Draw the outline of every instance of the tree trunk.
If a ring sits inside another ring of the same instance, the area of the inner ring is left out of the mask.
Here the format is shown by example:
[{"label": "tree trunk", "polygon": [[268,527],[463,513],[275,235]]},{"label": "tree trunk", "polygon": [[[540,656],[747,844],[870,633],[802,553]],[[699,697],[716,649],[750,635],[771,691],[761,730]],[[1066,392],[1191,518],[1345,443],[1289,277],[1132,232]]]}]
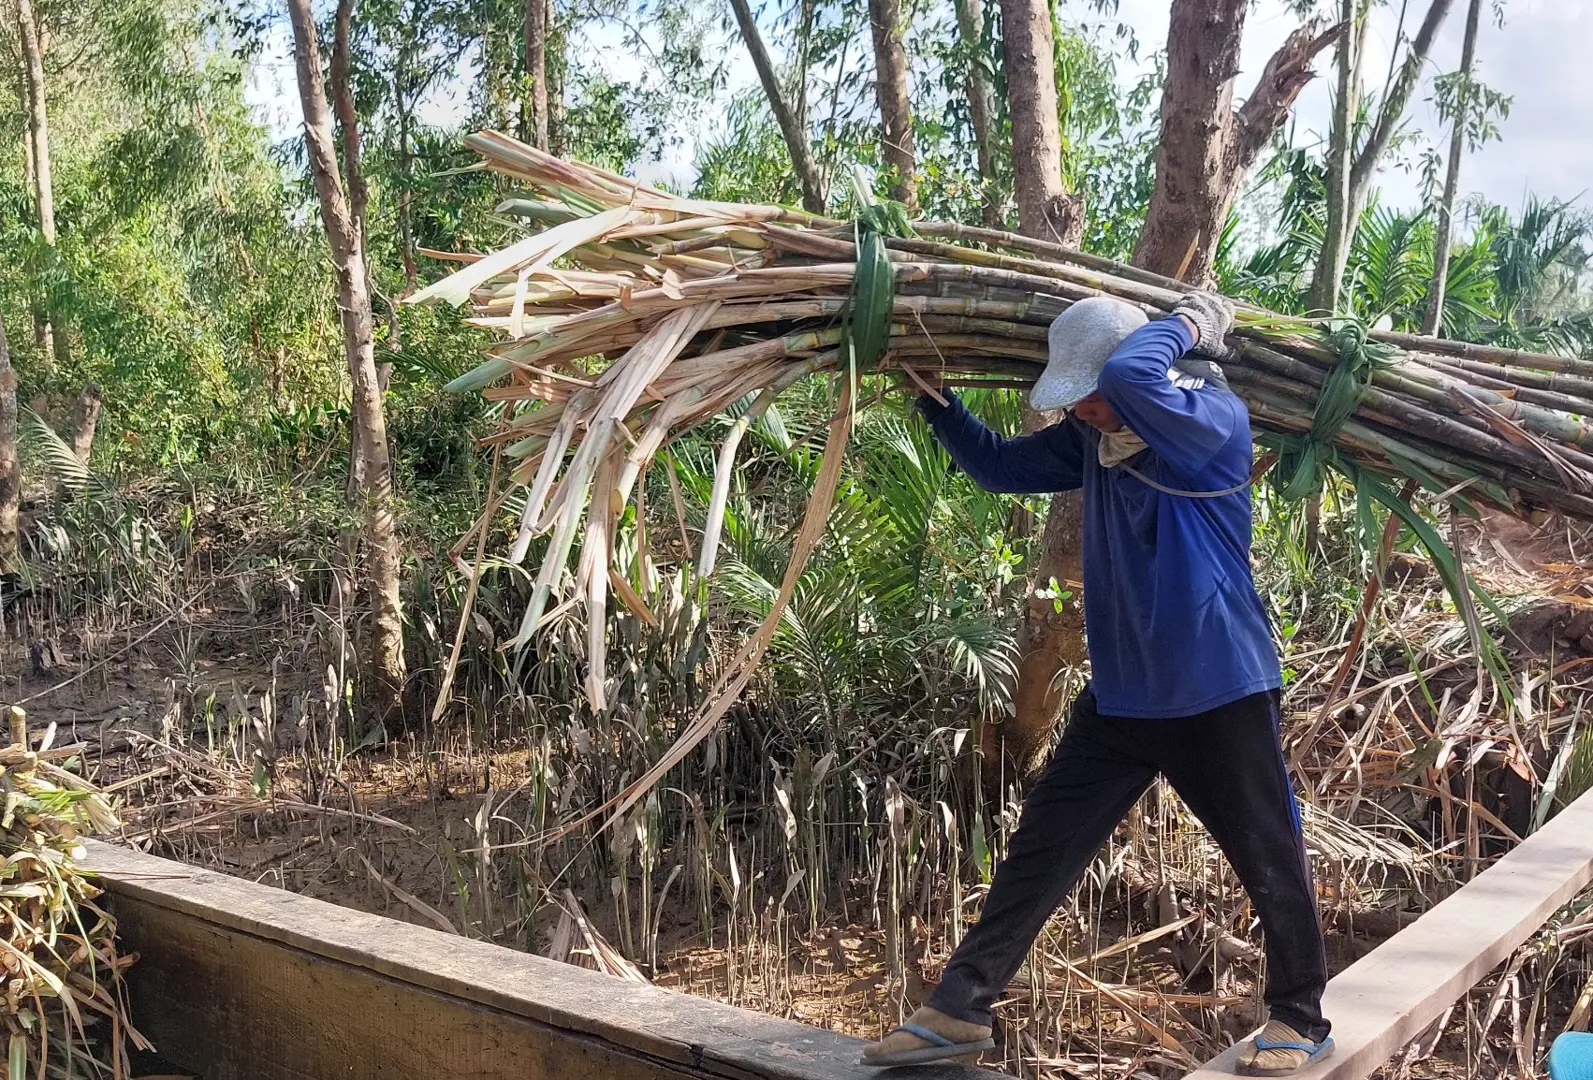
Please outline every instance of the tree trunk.
[{"label": "tree trunk", "polygon": [[[34,180],[34,202],[41,239],[53,267],[57,238],[57,231],[53,197],[53,170],[49,139],[47,102],[40,28],[32,0],[18,0],[19,37],[23,54],[27,120]],[[64,371],[70,363],[70,344],[66,332],[64,316],[55,303],[46,301],[52,349],[57,366]]]},{"label": "tree trunk", "polygon": [[91,382],[84,385],[75,406],[73,417],[73,451],[78,460],[86,464],[90,461],[99,417],[102,409],[103,393],[99,385]]},{"label": "tree trunk", "polygon": [[357,113],[351,88],[351,25],[354,0],[338,0],[334,20],[334,44],[329,71],[332,95],[332,103],[341,144],[343,173],[346,178],[350,213],[359,235],[362,256],[368,249],[366,214],[368,203],[368,188],[362,170],[362,144]]},{"label": "tree trunk", "polygon": [[1366,202],[1377,166],[1402,118],[1439,31],[1452,5],[1452,0],[1432,0],[1415,38],[1411,42],[1396,76],[1391,80],[1379,109],[1377,118],[1360,153],[1356,157],[1349,177],[1349,215],[1351,220],[1358,220]]},{"label": "tree trunk", "polygon": [[[1081,597],[1076,587],[1059,612],[1050,596],[1041,596],[1053,578],[1062,583],[1082,581],[1081,500],[1079,491],[1053,495],[1046,519],[1024,620],[1018,634],[1019,664],[1014,696],[1014,716],[1002,724],[984,726],[980,747],[988,761],[1004,757],[1011,771],[1025,773],[1054,730],[1067,688],[1064,673],[1080,668],[1086,659]],[[1007,71],[1012,130],[1012,158],[1020,232],[1033,238],[1075,246],[1081,237],[1083,221],[1080,199],[1063,189],[1051,19],[1047,0],[1001,0],[1004,59]],[[1025,427],[1032,430],[1051,419],[1025,409]]]},{"label": "tree trunk", "polygon": [[399,581],[400,560],[392,507],[391,471],[383,405],[374,356],[371,307],[360,234],[350,210],[338,172],[333,133],[310,0],[288,0],[294,35],[296,71],[304,118],[306,150],[338,283],[338,297],[346,355],[351,377],[353,423],[364,464],[365,581],[372,609],[371,701],[380,722],[399,717],[405,678]]},{"label": "tree trunk", "polygon": [[1054,70],[1054,47],[1050,9],[1046,0],[1000,0],[1003,28],[1003,52],[1007,75],[1012,134],[1012,156],[1020,232],[1030,237],[1060,244],[1076,244],[1083,231],[1082,201],[1063,189],[1061,173],[1061,144]]},{"label": "tree trunk", "polygon": [[1359,110],[1361,60],[1364,53],[1364,38],[1369,20],[1361,0],[1340,0],[1342,21],[1353,28],[1341,37],[1336,55],[1337,81],[1325,180],[1326,209],[1324,235],[1308,296],[1308,306],[1314,312],[1332,314],[1337,312],[1341,285],[1356,222],[1350,211],[1350,183],[1353,130]]},{"label": "tree trunk", "polygon": [[404,96],[400,79],[395,75],[394,100],[398,123],[398,158],[399,172],[397,217],[399,226],[400,256],[406,283],[404,296],[416,291],[418,274],[416,260],[413,224],[413,171],[414,155],[411,144],[412,116],[413,106]]},{"label": "tree trunk", "polygon": [[[31,287],[29,301],[30,312],[33,328],[33,346],[48,354],[53,350],[53,341],[45,305],[37,289]],[[25,123],[22,141],[24,153],[24,190],[29,193],[36,191],[36,175],[34,163],[34,149],[31,125]],[[19,69],[18,99],[26,112],[31,101],[27,68],[23,64]]]},{"label": "tree trunk", "polygon": [[1472,94],[1469,82],[1473,65],[1480,17],[1480,0],[1470,0],[1463,42],[1460,72],[1462,81],[1459,87],[1443,192],[1436,229],[1433,269],[1428,300],[1422,324],[1422,334],[1437,335],[1442,327],[1448,262],[1453,240],[1453,217],[1458,194],[1459,172],[1466,141],[1466,131],[1472,108]]},{"label": "tree trunk", "polygon": [[547,150],[549,143],[547,71],[546,66],[546,42],[548,23],[548,0],[526,0],[524,23],[524,69],[529,85],[529,99],[522,104],[522,137],[539,149]]},{"label": "tree trunk", "polygon": [[995,190],[996,171],[991,119],[993,108],[991,89],[977,60],[982,48],[983,0],[956,0],[956,13],[960,40],[968,57],[966,73],[970,122],[974,137],[976,160],[981,182],[981,223],[985,228],[1000,229],[1005,225]]},{"label": "tree trunk", "polygon": [[11,361],[2,312],[0,312],[0,570],[13,573],[20,569],[19,507],[21,489],[17,450],[17,378]]},{"label": "tree trunk", "polygon": [[1211,273],[1211,254],[1225,222],[1231,186],[1227,159],[1232,141],[1234,82],[1237,76],[1247,0],[1173,0],[1168,41],[1167,68],[1160,109],[1161,127],[1151,203],[1133,255],[1133,264],[1203,286]]},{"label": "tree trunk", "polygon": [[907,62],[902,36],[900,0],[869,0],[869,12],[876,64],[876,93],[881,119],[881,156],[883,165],[892,173],[892,197],[907,206],[910,216],[917,213],[916,149],[912,126]]},{"label": "tree trunk", "polygon": [[549,152],[556,157],[565,157],[568,151],[565,98],[564,89],[566,66],[563,54],[564,38],[553,23],[553,10],[550,5],[548,9],[549,25],[545,51],[548,55],[545,64],[548,80],[548,98]]},{"label": "tree trunk", "polygon": [[771,59],[763,42],[747,0],[730,0],[738,26],[787,147],[801,188],[803,205],[810,213],[822,214],[826,208],[823,187],[812,153],[805,126],[805,118],[796,116],[787,104]]},{"label": "tree trunk", "polygon": [[1320,33],[1312,26],[1299,27],[1270,58],[1254,92],[1238,112],[1233,109],[1233,87],[1240,68],[1240,47],[1248,5],[1246,0],[1175,0],[1171,10],[1167,70],[1160,111],[1161,122],[1153,194],[1133,257],[1134,265],[1202,287],[1209,282],[1216,250],[1239,186],[1270,138],[1286,119],[1298,94],[1312,78],[1312,60],[1339,34],[1336,26]]}]

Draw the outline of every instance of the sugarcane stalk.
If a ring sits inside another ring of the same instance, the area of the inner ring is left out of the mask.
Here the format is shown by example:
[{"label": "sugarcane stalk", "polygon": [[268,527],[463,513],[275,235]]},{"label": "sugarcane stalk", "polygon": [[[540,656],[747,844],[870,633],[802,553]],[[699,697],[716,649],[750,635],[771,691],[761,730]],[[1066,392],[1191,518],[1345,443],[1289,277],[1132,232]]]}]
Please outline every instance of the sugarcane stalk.
[{"label": "sugarcane stalk", "polygon": [[1436,353],[1513,368],[1523,368],[1576,375],[1586,378],[1593,378],[1593,361],[1569,358],[1561,356],[1391,331],[1373,331],[1371,337],[1413,353]]}]

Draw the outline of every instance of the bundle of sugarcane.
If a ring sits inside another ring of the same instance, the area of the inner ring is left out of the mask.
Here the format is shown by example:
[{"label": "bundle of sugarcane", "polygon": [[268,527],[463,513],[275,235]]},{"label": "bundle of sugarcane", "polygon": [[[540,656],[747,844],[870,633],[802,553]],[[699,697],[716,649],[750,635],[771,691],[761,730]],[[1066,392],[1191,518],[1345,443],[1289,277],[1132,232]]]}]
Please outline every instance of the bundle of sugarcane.
[{"label": "bundle of sugarcane", "polygon": [[[906,222],[897,206],[864,204],[856,221],[833,220],[785,208],[708,202],[674,196],[589,165],[555,158],[490,131],[465,140],[488,167],[525,188],[498,208],[505,221],[525,224],[529,234],[491,255],[432,253],[467,265],[409,299],[471,305],[470,321],[499,335],[479,366],[450,385],[507,405],[491,439],[510,464],[510,483],[528,488],[511,561],[522,561],[534,535],[552,534],[516,641],[526,643],[551,610],[583,600],[589,617],[588,696],[602,708],[605,617],[611,584],[629,607],[646,617],[646,598],[612,567],[616,526],[644,471],[669,437],[740,406],[720,452],[696,569],[712,573],[740,436],[782,391],[815,372],[846,373],[823,464],[786,580],[789,591],[828,514],[859,376],[934,367],[949,385],[1022,386],[1045,366],[1047,325],[1074,300],[1108,293],[1157,315],[1170,309],[1188,285],[1057,245],[953,223]],[[1272,481],[1289,496],[1318,490],[1329,468],[1352,472],[1393,505],[1381,478],[1408,477],[1446,498],[1484,501],[1517,514],[1539,506],[1593,519],[1593,433],[1581,418],[1593,408],[1593,362],[1390,334],[1369,334],[1352,322],[1311,323],[1240,305],[1224,371],[1248,404],[1259,436],[1277,449]],[[762,650],[759,634],[721,681],[722,697],[734,696]],[[480,540],[500,501],[494,500],[477,525]],[[583,540],[572,576],[569,562],[578,532]]]},{"label": "bundle of sugarcane", "polygon": [[0,882],[0,959],[9,1077],[66,1076],[121,1078],[131,1076],[124,1043],[148,1047],[128,1021],[122,986],[123,971],[135,959],[117,954],[114,919],[95,903],[100,891],[75,867],[83,852],[80,835],[115,830],[119,823],[102,795],[83,779],[53,762],[81,754],[81,746],[35,752],[28,749],[22,710],[9,708],[12,744],[0,749],[0,792],[5,796],[0,816],[0,853],[4,859]]}]

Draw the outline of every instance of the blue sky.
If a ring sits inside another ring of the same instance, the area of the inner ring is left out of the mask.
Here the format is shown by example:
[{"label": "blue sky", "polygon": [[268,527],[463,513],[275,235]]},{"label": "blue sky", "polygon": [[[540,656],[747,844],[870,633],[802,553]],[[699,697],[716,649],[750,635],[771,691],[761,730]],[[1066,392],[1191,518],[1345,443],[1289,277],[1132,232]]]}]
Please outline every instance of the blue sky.
[{"label": "blue sky", "polygon": [[[1478,78],[1515,99],[1501,140],[1467,157],[1460,180],[1463,194],[1475,193],[1516,208],[1528,192],[1590,204],[1593,185],[1593,123],[1585,117],[1593,93],[1593,0],[1504,0],[1505,26],[1499,29],[1490,19],[1488,1],[1478,47]],[[285,25],[277,26],[250,86],[249,97],[276,136],[291,132],[299,120]],[[1257,0],[1247,21],[1238,96],[1246,96],[1267,57],[1299,22],[1282,0]],[[668,178],[678,183],[690,183],[692,155],[699,140],[710,134],[722,110],[704,109],[696,128],[679,130],[680,142],[659,161],[644,163],[639,170],[644,179]],[[1133,28],[1145,59],[1165,47],[1169,0],[1120,0],[1117,18]],[[1374,10],[1365,65],[1366,83],[1381,87],[1395,37],[1399,0]],[[1297,136],[1307,140],[1327,130],[1331,80],[1324,75],[1308,86],[1296,107]],[[421,112],[424,121],[445,126],[460,122],[470,70],[464,66],[453,80],[439,89]],[[1466,0],[1456,0],[1429,67],[1429,74],[1457,68]],[[587,45],[620,78],[634,65],[616,32],[593,30]],[[1387,170],[1381,181],[1387,199],[1399,205],[1416,202],[1416,176],[1397,167]],[[725,41],[730,59],[728,95],[755,85],[754,73],[737,41]],[[1410,114],[1411,123],[1429,133],[1440,133],[1438,118],[1423,89]],[[1082,0],[1061,0],[1064,17],[1095,18]],[[1426,0],[1409,0],[1412,23],[1419,19]],[[1124,65],[1125,81],[1138,74],[1131,65]],[[1317,65],[1326,74],[1328,57]]]}]

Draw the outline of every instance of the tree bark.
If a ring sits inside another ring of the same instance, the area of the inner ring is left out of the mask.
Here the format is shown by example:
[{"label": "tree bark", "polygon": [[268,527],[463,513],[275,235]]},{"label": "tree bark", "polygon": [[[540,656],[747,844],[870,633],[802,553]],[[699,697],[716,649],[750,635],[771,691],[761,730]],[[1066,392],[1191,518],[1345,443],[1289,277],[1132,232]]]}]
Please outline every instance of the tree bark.
[{"label": "tree bark", "polygon": [[1470,0],[1463,40],[1460,73],[1462,78],[1446,168],[1446,176],[1436,229],[1433,269],[1427,304],[1422,325],[1422,333],[1430,336],[1437,335],[1442,327],[1447,277],[1447,267],[1453,240],[1453,217],[1458,193],[1459,171],[1465,148],[1467,124],[1471,114],[1472,96],[1469,82],[1473,65],[1480,18],[1480,0]]},{"label": "tree bark", "polygon": [[1046,0],[1000,0],[1003,28],[1003,51],[1007,75],[1012,134],[1012,156],[1020,232],[1032,238],[1074,246],[1083,232],[1082,200],[1064,190],[1061,173],[1061,144],[1054,70],[1054,46],[1050,9]]},{"label": "tree bark", "polygon": [[333,133],[310,0],[288,0],[294,35],[296,72],[304,118],[306,150],[338,283],[338,298],[347,360],[352,384],[352,414],[364,467],[365,581],[372,609],[371,702],[380,722],[399,717],[405,680],[399,578],[400,561],[393,513],[390,460],[381,392],[374,357],[371,307],[360,235],[338,173]]},{"label": "tree bark", "polygon": [[981,223],[985,228],[1000,229],[1005,225],[995,191],[996,171],[991,119],[993,108],[991,89],[976,59],[982,48],[983,0],[956,0],[956,13],[960,40],[969,59],[966,70],[970,124],[973,131],[977,166],[981,182]]},{"label": "tree bark", "polygon": [[1366,9],[1361,0],[1341,0],[1341,18],[1351,29],[1341,37],[1336,55],[1337,82],[1325,179],[1326,212],[1323,240],[1308,297],[1308,306],[1313,312],[1336,314],[1343,274],[1356,223],[1350,209],[1350,182],[1353,130],[1359,110],[1360,82],[1359,76],[1367,24]]},{"label": "tree bark", "polygon": [[1339,34],[1336,26],[1320,32],[1313,26],[1298,27],[1270,58],[1254,92],[1237,113],[1233,107],[1233,87],[1239,71],[1240,48],[1248,3],[1244,0],[1174,0],[1171,11],[1167,70],[1160,112],[1161,121],[1153,193],[1133,257],[1134,265],[1201,286],[1209,282],[1216,250],[1239,186],[1270,138],[1285,121],[1299,93],[1313,76],[1311,62]]},{"label": "tree bark", "polygon": [[[57,228],[53,198],[53,170],[49,139],[48,116],[40,27],[32,0],[18,0],[19,37],[23,54],[27,120],[34,179],[34,201],[40,236],[52,265],[56,256]],[[64,370],[70,363],[70,347],[63,314],[55,303],[46,301],[52,351],[57,366]]]},{"label": "tree bark", "polygon": [[333,105],[342,152],[343,174],[346,178],[350,213],[358,231],[362,256],[369,249],[366,221],[369,191],[362,170],[362,142],[351,83],[351,25],[354,0],[338,0],[334,20],[334,42],[329,71]]},{"label": "tree bark", "polygon": [[0,571],[15,572],[20,568],[19,510],[21,489],[17,450],[17,377],[11,361],[2,312],[0,312]]},{"label": "tree bark", "polygon": [[[53,341],[45,305],[37,289],[30,287],[29,307],[32,322],[34,347],[48,354],[53,350]],[[22,141],[24,153],[24,190],[31,194],[36,190],[36,175],[34,163],[34,149],[31,125],[25,122]],[[18,99],[26,113],[31,101],[28,74],[25,64],[18,67]]]},{"label": "tree bark", "polygon": [[1351,170],[1349,202],[1352,220],[1357,220],[1364,207],[1377,166],[1402,118],[1439,31],[1452,5],[1452,0],[1432,0],[1423,21],[1409,47],[1397,75],[1391,82],[1380,105],[1377,118],[1362,150],[1356,157]]},{"label": "tree bark", "polygon": [[[1053,495],[1045,523],[1023,623],[1018,634],[1019,661],[1012,717],[1000,725],[986,725],[981,732],[981,750],[988,761],[1004,758],[1013,772],[1025,773],[1051,735],[1061,710],[1068,671],[1080,669],[1086,658],[1081,597],[1076,587],[1059,612],[1051,597],[1039,595],[1053,579],[1065,583],[1082,581],[1081,500],[1079,491]],[[1078,244],[1084,223],[1080,199],[1063,188],[1051,18],[1047,0],[1001,0],[1004,61],[1007,73],[1012,130],[1012,160],[1020,232],[1035,239],[1071,245]],[[1041,427],[1052,419],[1025,409],[1025,429]]]},{"label": "tree bark", "polygon": [[522,104],[522,137],[539,149],[547,150],[549,141],[546,45],[548,22],[548,0],[526,0],[524,24],[524,68],[529,84],[529,99]]},{"label": "tree bark", "polygon": [[[1337,306],[1337,290],[1341,286],[1356,226],[1365,207],[1377,167],[1402,119],[1425,62],[1453,0],[1432,0],[1415,37],[1411,42],[1397,71],[1390,80],[1367,140],[1350,166],[1346,186],[1342,194],[1344,212],[1334,220],[1335,229],[1326,234],[1337,238],[1333,246],[1323,243],[1308,295],[1312,306],[1328,310]],[[1329,178],[1337,191],[1338,178]]]},{"label": "tree bark", "polygon": [[902,37],[900,0],[869,0],[869,12],[876,64],[876,93],[881,119],[881,156],[883,165],[892,172],[892,197],[907,206],[910,215],[917,215],[916,150],[911,117],[907,62]]},{"label": "tree bark", "polygon": [[823,187],[812,153],[805,126],[805,118],[796,116],[787,104],[771,59],[763,42],[747,0],[729,0],[739,29],[787,147],[801,188],[804,208],[811,213],[822,214],[826,208]]},{"label": "tree bark", "polygon": [[102,410],[103,392],[98,384],[90,382],[84,385],[74,408],[72,444],[75,456],[86,465],[90,461],[99,418]]},{"label": "tree bark", "polygon": [[563,54],[563,37],[553,23],[553,8],[548,8],[549,20],[545,66],[548,78],[549,153],[557,157],[567,156],[568,148],[564,86],[566,66]]}]

